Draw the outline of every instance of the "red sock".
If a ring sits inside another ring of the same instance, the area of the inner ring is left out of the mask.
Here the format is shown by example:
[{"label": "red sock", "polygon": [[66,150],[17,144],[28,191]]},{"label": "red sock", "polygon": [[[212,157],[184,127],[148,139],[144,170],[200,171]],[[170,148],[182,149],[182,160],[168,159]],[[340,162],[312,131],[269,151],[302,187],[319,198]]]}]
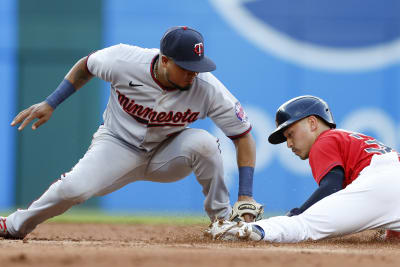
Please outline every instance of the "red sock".
[{"label": "red sock", "polygon": [[396,240],[400,241],[400,232],[395,231],[391,230],[386,230],[385,240]]}]

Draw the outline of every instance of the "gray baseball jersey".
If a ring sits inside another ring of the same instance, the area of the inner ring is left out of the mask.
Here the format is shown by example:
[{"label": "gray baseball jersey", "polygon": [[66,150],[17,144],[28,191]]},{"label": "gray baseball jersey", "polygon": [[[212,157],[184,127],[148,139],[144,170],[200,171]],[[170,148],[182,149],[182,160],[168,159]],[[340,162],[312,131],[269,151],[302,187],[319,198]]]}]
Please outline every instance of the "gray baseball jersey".
[{"label": "gray baseball jersey", "polygon": [[237,99],[227,90],[223,84],[210,73],[201,73],[196,77],[191,89],[187,91],[173,90],[169,91],[161,86],[154,77],[153,68],[159,53],[159,49],[149,49],[123,44],[119,44],[98,51],[90,55],[87,60],[87,67],[90,73],[102,79],[111,83],[111,95],[106,109],[103,116],[105,126],[117,136],[123,140],[141,149],[150,151],[169,136],[181,131],[196,120],[209,116],[227,136],[233,139],[247,133],[251,128],[246,115]]},{"label": "gray baseball jersey", "polygon": [[25,210],[18,210],[8,216],[6,221],[8,232],[15,237],[23,237],[34,229],[38,223],[64,212],[72,206],[82,202],[93,196],[105,195],[118,189],[129,183],[141,180],[160,182],[172,182],[183,178],[193,172],[202,187],[205,196],[204,207],[211,220],[218,218],[229,218],[231,210],[228,190],[225,184],[221,156],[217,139],[206,131],[199,129],[187,129],[189,124],[201,118],[210,117],[227,136],[234,138],[245,134],[252,129],[240,104],[221,83],[211,73],[201,73],[196,77],[189,91],[168,90],[158,83],[153,74],[153,68],[159,53],[159,49],[147,49],[121,44],[92,53],[87,59],[87,67],[89,72],[111,83],[111,94],[104,116],[104,125],[99,127],[86,154],[70,171],[60,177],[39,199],[35,201]]}]

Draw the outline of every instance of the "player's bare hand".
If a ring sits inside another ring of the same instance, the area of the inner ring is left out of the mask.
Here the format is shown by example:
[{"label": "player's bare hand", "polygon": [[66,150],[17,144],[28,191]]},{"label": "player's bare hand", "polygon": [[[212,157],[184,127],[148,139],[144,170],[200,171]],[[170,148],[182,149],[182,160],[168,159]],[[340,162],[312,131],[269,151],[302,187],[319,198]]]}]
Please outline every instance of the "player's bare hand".
[{"label": "player's bare hand", "polygon": [[39,119],[32,125],[32,129],[35,130],[41,125],[49,120],[54,110],[47,102],[43,101],[43,102],[33,105],[30,107],[20,112],[14,119],[11,123],[11,126],[14,126],[22,122],[22,123],[18,128],[18,130],[23,130],[27,124],[28,125],[33,119]]}]

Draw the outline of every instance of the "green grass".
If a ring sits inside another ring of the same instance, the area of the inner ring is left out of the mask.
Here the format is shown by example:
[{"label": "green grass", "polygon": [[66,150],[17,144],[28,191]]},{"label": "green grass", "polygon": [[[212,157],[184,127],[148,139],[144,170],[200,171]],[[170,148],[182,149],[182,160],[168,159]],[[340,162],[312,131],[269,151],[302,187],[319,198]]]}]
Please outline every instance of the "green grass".
[{"label": "green grass", "polygon": [[133,216],[135,215],[129,216],[100,216],[84,215],[86,216],[78,215],[64,215],[62,216],[56,217],[49,220],[49,222],[75,223],[96,223],[119,224],[178,224],[183,225],[206,224],[210,222],[207,218],[199,217],[178,217],[156,216]]},{"label": "green grass", "polygon": [[126,215],[108,214],[103,213],[99,212],[88,212],[84,213],[80,212],[71,212],[53,218],[47,221],[51,222],[74,223],[96,223],[119,224],[162,224],[185,225],[206,224],[210,223],[208,217],[198,216],[189,216],[157,215],[152,215],[130,214]]},{"label": "green grass", "polygon": [[[80,210],[76,211],[68,211],[68,212],[50,219],[46,222],[71,223],[95,223],[118,224],[160,224],[183,225],[210,224],[209,218],[205,216],[197,215],[186,215],[164,214],[152,214],[140,213],[134,214],[128,213],[124,214],[106,213],[99,211],[95,211],[91,210],[85,211]],[[6,216],[12,212],[0,212],[0,216]]]},{"label": "green grass", "polygon": [[[72,208],[71,210],[63,214],[48,220],[48,222],[71,223],[92,223],[115,224],[160,224],[183,225],[194,225],[199,224],[206,225],[210,223],[209,217],[200,214],[193,215],[187,214],[161,213],[107,213],[95,210],[77,209]],[[12,212],[0,212],[0,215],[6,216]],[[266,216],[264,213],[264,218],[267,218],[273,215]],[[277,214],[272,214],[276,216]]]}]

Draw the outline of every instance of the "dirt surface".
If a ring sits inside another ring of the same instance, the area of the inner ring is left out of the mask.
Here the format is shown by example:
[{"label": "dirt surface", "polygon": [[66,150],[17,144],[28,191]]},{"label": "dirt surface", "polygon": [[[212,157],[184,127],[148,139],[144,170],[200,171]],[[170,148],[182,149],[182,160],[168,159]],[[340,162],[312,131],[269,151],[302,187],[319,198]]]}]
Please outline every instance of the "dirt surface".
[{"label": "dirt surface", "polygon": [[345,237],[315,242],[306,242],[298,244],[273,244],[262,242],[241,242],[237,243],[220,241],[215,242],[203,237],[203,230],[207,225],[189,226],[143,225],[73,224],[45,223],[40,226],[24,240],[8,240],[0,239],[0,266],[50,266],[54,267],[61,266],[204,266],[232,267],[237,266],[302,266],[329,267],[360,266],[369,267],[400,266],[400,243],[394,242],[386,242],[379,239],[377,231],[370,231]]}]

